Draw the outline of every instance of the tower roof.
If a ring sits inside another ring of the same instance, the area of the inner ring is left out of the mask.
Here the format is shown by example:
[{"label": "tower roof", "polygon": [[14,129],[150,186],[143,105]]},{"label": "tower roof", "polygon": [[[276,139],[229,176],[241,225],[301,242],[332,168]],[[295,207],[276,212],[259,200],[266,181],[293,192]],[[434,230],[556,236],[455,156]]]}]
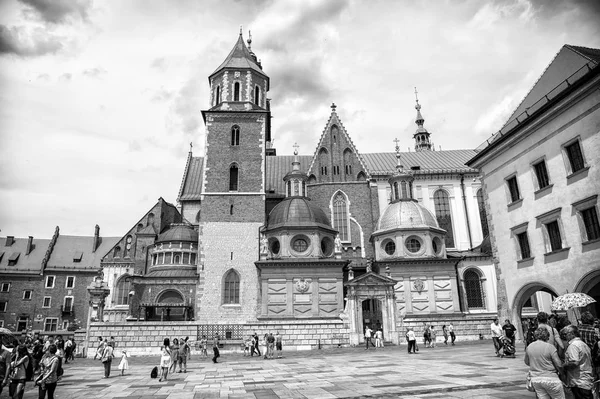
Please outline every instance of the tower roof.
[{"label": "tower roof", "polygon": [[258,62],[255,55],[248,49],[243,39],[242,33],[240,32],[238,39],[232,50],[221,65],[209,76],[209,80],[215,74],[224,69],[250,69],[269,79],[268,77],[264,72]]}]

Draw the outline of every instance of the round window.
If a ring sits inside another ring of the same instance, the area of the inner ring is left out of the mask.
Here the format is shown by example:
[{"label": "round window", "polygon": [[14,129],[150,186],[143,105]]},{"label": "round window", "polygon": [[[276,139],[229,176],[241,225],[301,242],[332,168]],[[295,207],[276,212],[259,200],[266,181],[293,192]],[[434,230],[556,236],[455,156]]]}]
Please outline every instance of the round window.
[{"label": "round window", "polygon": [[273,238],[271,238],[269,242],[269,248],[272,253],[276,255],[279,253],[280,249],[280,243],[277,239]]},{"label": "round window", "polygon": [[416,237],[409,237],[406,241],[406,247],[408,251],[412,253],[416,253],[420,251],[422,245],[421,244],[421,240]]},{"label": "round window", "polygon": [[333,254],[334,246],[333,240],[329,237],[324,237],[321,241],[321,249],[323,256],[328,257],[332,255]]},{"label": "round window", "polygon": [[432,244],[433,250],[435,254],[439,254],[441,252],[442,248],[442,243],[439,237],[434,237],[432,241]]},{"label": "round window", "polygon": [[304,236],[298,236],[293,239],[292,244],[292,248],[295,252],[299,253],[303,253],[307,251],[309,245],[309,241],[308,237]]},{"label": "round window", "polygon": [[395,253],[396,247],[395,242],[393,241],[389,241],[385,244],[384,248],[385,252],[389,255],[393,255]]}]

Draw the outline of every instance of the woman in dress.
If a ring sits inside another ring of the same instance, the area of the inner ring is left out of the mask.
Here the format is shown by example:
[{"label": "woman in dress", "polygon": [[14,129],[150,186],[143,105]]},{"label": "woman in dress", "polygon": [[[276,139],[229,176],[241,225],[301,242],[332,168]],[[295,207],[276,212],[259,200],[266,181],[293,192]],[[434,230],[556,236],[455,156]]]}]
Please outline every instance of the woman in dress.
[{"label": "woman in dress", "polygon": [[26,371],[29,363],[29,359],[27,347],[23,344],[22,344],[17,347],[15,360],[11,362],[11,369],[9,391],[10,397],[14,399],[22,399],[25,390],[26,376]]},{"label": "woman in dress", "polygon": [[179,353],[180,349],[179,342],[177,338],[173,338],[173,343],[171,347],[171,358],[172,360],[170,373],[175,373],[177,365],[179,361]]},{"label": "woman in dress", "polygon": [[531,379],[531,384],[535,390],[537,396],[541,398],[564,399],[565,395],[562,382],[559,377],[562,371],[562,364],[555,346],[548,343],[550,335],[548,329],[543,326],[535,330],[534,335],[536,340],[527,346],[524,359],[525,364],[529,366],[529,376]]},{"label": "woman in dress", "polygon": [[444,344],[447,345],[448,339],[448,330],[446,326],[447,325],[443,325],[442,327],[442,331],[444,338]]},{"label": "woman in dress", "polygon": [[39,385],[38,396],[41,399],[45,399],[47,394],[48,399],[54,399],[54,393],[57,385],[58,377],[57,373],[59,364],[59,360],[56,355],[57,351],[57,345],[51,344],[42,358],[40,362],[41,373],[36,380],[36,384]]},{"label": "woman in dress", "polygon": [[118,366],[118,369],[121,370],[121,375],[124,375],[125,370],[128,370],[128,356],[129,356],[126,350],[122,350],[122,355],[121,360]]},{"label": "woman in dress", "polygon": [[158,382],[166,381],[168,375],[169,369],[172,363],[172,352],[170,346],[170,342],[169,338],[165,338],[163,342],[163,346],[161,348],[161,359],[160,363],[161,369],[161,376]]}]

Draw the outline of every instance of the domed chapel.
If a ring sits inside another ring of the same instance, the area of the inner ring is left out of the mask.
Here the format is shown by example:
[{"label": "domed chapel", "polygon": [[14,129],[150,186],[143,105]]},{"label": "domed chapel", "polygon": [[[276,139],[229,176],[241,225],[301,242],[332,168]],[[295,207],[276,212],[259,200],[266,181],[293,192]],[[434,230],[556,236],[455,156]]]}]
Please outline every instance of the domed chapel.
[{"label": "domed chapel", "polygon": [[[364,328],[382,329],[386,343],[401,343],[409,326],[421,331],[425,325],[453,324],[459,336],[476,339],[496,312],[496,278],[489,247],[481,245],[487,235],[487,218],[478,171],[464,164],[476,154],[474,150],[436,150],[416,99],[416,133],[392,132],[414,142],[414,151],[400,152],[397,138],[394,152],[385,144],[380,153],[361,153],[343,124],[335,103],[312,154],[300,155],[296,145],[293,156],[277,155],[271,125],[270,78],[242,33],[221,65],[209,76],[210,96],[208,108],[201,112],[206,126],[204,152],[200,157],[188,152],[176,206],[160,199],[102,259],[104,282],[110,288],[101,317],[108,323],[185,324],[199,335],[219,334],[225,344],[235,345],[253,332],[279,331],[288,348],[307,349],[323,346],[357,345],[364,341]],[[380,143],[393,143],[395,137],[379,134]]]}]

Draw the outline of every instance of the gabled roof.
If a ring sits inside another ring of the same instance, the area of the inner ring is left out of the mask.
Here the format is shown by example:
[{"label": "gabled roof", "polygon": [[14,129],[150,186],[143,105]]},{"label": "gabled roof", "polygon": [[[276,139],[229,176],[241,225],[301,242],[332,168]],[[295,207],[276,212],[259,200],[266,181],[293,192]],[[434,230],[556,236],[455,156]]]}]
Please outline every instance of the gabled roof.
[{"label": "gabled roof", "polygon": [[[537,102],[560,85],[564,81],[583,67],[588,65],[592,68],[596,66],[600,61],[600,50],[578,46],[564,45],[559,51],[548,65],[531,89],[508,119],[504,126],[508,125],[523,113],[528,110]],[[565,85],[565,88],[569,85]]]},{"label": "gabled roof", "polygon": [[[42,267],[42,261],[50,243],[51,239],[33,239],[33,249],[30,253],[26,255],[28,242],[28,238],[15,238],[13,244],[9,246],[5,246],[6,237],[0,237],[0,253],[5,252],[0,261],[0,275],[5,274],[40,274]],[[15,260],[15,257],[17,261],[15,265],[8,265],[10,259]]]},{"label": "gabled roof", "polygon": [[[294,159],[294,155],[285,155],[281,156],[266,156],[266,185],[265,189],[267,193],[272,190],[276,193],[285,193],[285,186],[283,178],[288,172],[292,170],[292,163]],[[301,171],[307,171],[312,160],[312,156],[302,155],[304,156],[298,156]]]},{"label": "gabled roof", "polygon": [[203,157],[192,157],[191,153],[190,151],[187,162],[178,198],[178,201],[187,200],[199,200],[201,195],[203,172]]},{"label": "gabled roof", "polygon": [[321,136],[318,144],[313,155],[307,174],[314,174],[313,167],[317,159],[320,148],[328,146],[324,145],[325,138],[329,136],[332,126],[334,125],[338,126],[339,130],[344,137],[347,141],[352,151],[353,151],[367,176],[367,178],[370,178],[369,170],[349,135],[348,134],[340,119],[335,110],[335,103],[332,107],[332,111]]},{"label": "gabled roof", "polygon": [[[429,173],[477,173],[476,169],[466,166],[465,163],[477,153],[473,150],[447,150],[443,151],[432,151],[404,152],[400,153],[401,161],[405,169],[419,166],[419,170],[413,170],[414,175]],[[396,153],[379,153],[363,154],[363,158],[368,166],[372,175],[386,175],[394,173],[397,161]]]},{"label": "gabled roof", "polygon": [[391,278],[371,271],[366,273],[346,282],[344,285],[348,286],[367,285],[389,285],[393,286],[398,282]]},{"label": "gabled roof", "polygon": [[[100,243],[95,252],[93,252],[94,236],[77,236],[59,235],[54,246],[54,248],[46,266],[46,270],[50,269],[55,270],[64,270],[66,271],[75,269],[95,271],[100,269],[100,262],[103,255],[115,245],[119,241],[119,237],[101,237]],[[80,261],[76,263],[75,259],[80,255]]]},{"label": "gabled roof", "polygon": [[268,79],[267,75],[266,75],[258,64],[253,55],[245,45],[241,32],[236,43],[231,51],[224,61],[209,77],[209,81],[212,76],[224,69],[251,69],[260,74]]}]

